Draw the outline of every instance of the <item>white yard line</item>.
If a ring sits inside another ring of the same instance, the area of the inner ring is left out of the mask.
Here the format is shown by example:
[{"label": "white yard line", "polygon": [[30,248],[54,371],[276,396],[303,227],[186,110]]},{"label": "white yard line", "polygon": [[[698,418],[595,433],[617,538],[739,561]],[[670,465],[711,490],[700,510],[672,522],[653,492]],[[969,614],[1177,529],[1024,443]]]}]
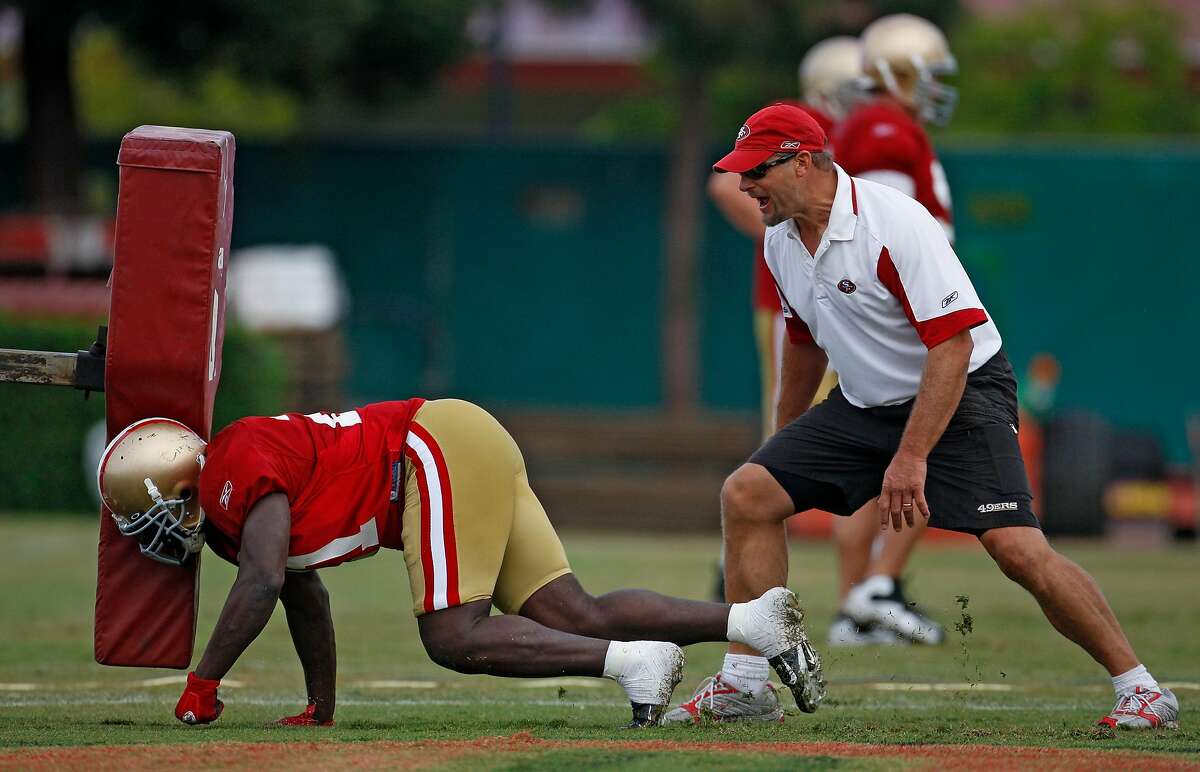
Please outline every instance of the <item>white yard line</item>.
[{"label": "white yard line", "polygon": [[538,679],[519,681],[518,686],[522,688],[550,688],[573,687],[596,688],[605,686],[601,679],[593,678],[561,677],[559,678]]},{"label": "white yard line", "polygon": [[[586,702],[548,699],[508,700],[478,699],[383,699],[339,698],[338,706],[405,707],[438,706],[465,707],[480,706],[515,707],[529,706],[584,710],[590,708],[610,709],[627,707],[628,703],[623,700],[590,700]],[[1061,711],[1075,711],[1088,708],[1088,705],[1077,703],[1030,703],[1023,701],[1011,704],[965,703],[958,699],[948,700],[943,699],[915,702],[901,696],[873,706],[882,709],[901,711],[936,711],[951,708],[957,711],[986,712],[1026,712],[1030,710]],[[168,707],[174,704],[174,698],[135,696],[122,698],[61,698],[40,700],[0,699],[0,708],[37,708],[71,706],[158,705]],[[230,701],[229,705],[239,705],[277,707],[285,710],[294,708],[300,698],[239,698]],[[827,706],[821,712],[840,711],[839,707]]]},{"label": "white yard line", "polygon": [[1009,684],[993,683],[929,683],[880,682],[867,685],[871,688],[881,691],[941,692],[972,691],[980,691],[1003,692],[1013,691],[1015,687]]}]

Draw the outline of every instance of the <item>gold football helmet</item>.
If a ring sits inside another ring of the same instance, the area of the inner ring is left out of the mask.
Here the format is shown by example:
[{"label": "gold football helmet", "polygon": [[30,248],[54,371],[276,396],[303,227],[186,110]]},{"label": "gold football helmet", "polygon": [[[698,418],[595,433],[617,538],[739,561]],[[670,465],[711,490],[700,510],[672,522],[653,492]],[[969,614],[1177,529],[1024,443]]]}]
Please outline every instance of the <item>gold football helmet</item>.
[{"label": "gold football helmet", "polygon": [[859,79],[863,76],[861,47],[857,39],[849,36],[835,36],[819,42],[806,53],[799,66],[800,93],[805,102],[825,112],[836,120],[841,120],[847,115],[860,94]]},{"label": "gold football helmet", "polygon": [[958,101],[958,90],[941,82],[937,78],[957,74],[957,64],[944,34],[931,22],[910,14],[894,14],[876,20],[863,31],[861,39],[864,74],[875,87],[884,89],[895,98],[915,111],[919,120],[937,125],[944,125],[949,122]]},{"label": "gold football helmet", "polygon": [[203,547],[204,539],[201,527],[205,517],[199,503],[199,481],[206,444],[198,435],[183,424],[167,418],[148,418],[134,423],[117,434],[104,450],[97,471],[97,482],[103,503],[110,510],[120,532],[138,539],[143,554],[157,561],[180,566]]}]

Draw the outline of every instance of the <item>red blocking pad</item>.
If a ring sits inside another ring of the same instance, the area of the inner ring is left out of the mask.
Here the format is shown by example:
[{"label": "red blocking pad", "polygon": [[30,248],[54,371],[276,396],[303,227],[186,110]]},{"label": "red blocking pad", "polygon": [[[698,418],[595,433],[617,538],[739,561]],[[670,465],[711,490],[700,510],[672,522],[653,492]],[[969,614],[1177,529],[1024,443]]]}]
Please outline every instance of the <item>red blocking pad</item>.
[{"label": "red blocking pad", "polygon": [[[108,438],[138,419],[157,416],[179,420],[208,440],[220,370],[224,323],[226,271],[233,216],[234,136],[227,132],[143,125],[124,136],[118,158],[120,178],[109,313],[105,389]],[[142,556],[136,540],[120,535],[107,509],[101,511],[94,638],[95,659],[103,665],[188,668],[193,654],[198,593],[199,559],[183,567],[168,566]]]}]

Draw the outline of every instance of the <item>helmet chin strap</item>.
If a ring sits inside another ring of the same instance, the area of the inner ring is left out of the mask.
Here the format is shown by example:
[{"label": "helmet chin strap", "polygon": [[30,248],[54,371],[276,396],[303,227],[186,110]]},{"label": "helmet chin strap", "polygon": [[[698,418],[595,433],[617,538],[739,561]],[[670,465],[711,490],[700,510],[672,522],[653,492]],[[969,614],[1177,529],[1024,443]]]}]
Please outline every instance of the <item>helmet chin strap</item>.
[{"label": "helmet chin strap", "polygon": [[161,506],[166,506],[158,488],[157,488],[151,479],[148,477],[143,480],[148,493],[153,502]]}]

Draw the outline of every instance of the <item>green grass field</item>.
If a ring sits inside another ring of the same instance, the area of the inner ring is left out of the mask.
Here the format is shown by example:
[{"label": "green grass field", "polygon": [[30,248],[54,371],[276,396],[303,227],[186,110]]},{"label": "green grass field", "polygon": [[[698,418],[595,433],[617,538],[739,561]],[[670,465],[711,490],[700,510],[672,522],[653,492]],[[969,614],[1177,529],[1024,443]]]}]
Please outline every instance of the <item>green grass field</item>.
[{"label": "green grass field", "polygon": [[[620,688],[608,681],[581,679],[527,681],[461,676],[429,662],[415,633],[402,555],[390,552],[323,573],[332,596],[339,650],[339,724],[333,729],[283,729],[266,724],[303,706],[302,676],[280,613],[231,672],[222,691],[227,711],[215,726],[191,729],[176,722],[171,712],[183,677],[174,671],[105,668],[93,663],[91,645],[96,526],[91,519],[0,516],[0,747],[0,768],[88,764],[83,757],[53,755],[43,747],[205,743],[194,763],[221,766],[219,754],[233,754],[227,764],[275,768],[289,757],[251,745],[234,747],[212,743],[288,743],[294,750],[381,754],[375,766],[443,763],[452,767],[506,769],[621,766],[634,769],[696,766],[745,769],[794,768],[800,754],[808,767],[880,768],[934,763],[934,745],[974,744],[978,764],[1013,746],[1097,750],[1116,767],[1128,764],[1130,750],[1166,766],[1200,764],[1200,733],[1190,719],[1190,709],[1200,697],[1200,595],[1194,588],[1200,575],[1195,548],[1143,552],[1088,543],[1058,545],[1099,579],[1141,656],[1159,679],[1176,687],[1184,709],[1179,732],[1112,733],[1092,728],[1113,701],[1108,678],[1099,666],[1052,631],[1031,599],[1001,576],[979,548],[929,546],[912,562],[911,593],[952,631],[946,646],[845,650],[822,646],[830,696],[814,716],[792,711],[783,725],[667,728],[634,733],[617,729],[628,716]],[[635,585],[687,597],[707,596],[718,538],[567,532],[562,536],[576,573],[592,592]],[[791,583],[809,611],[809,634],[822,644],[834,607],[834,566],[827,543],[793,545]],[[205,555],[197,658],[233,577],[233,568]],[[675,701],[717,669],[723,649],[711,644],[688,648],[688,670]],[[872,748],[824,753],[783,743],[872,744]],[[1066,764],[1081,767],[1110,766],[1089,755]],[[972,618],[969,634],[953,631],[965,612]],[[352,766],[372,766],[371,758],[359,755]],[[352,746],[313,746],[299,743],[356,743]]]}]

